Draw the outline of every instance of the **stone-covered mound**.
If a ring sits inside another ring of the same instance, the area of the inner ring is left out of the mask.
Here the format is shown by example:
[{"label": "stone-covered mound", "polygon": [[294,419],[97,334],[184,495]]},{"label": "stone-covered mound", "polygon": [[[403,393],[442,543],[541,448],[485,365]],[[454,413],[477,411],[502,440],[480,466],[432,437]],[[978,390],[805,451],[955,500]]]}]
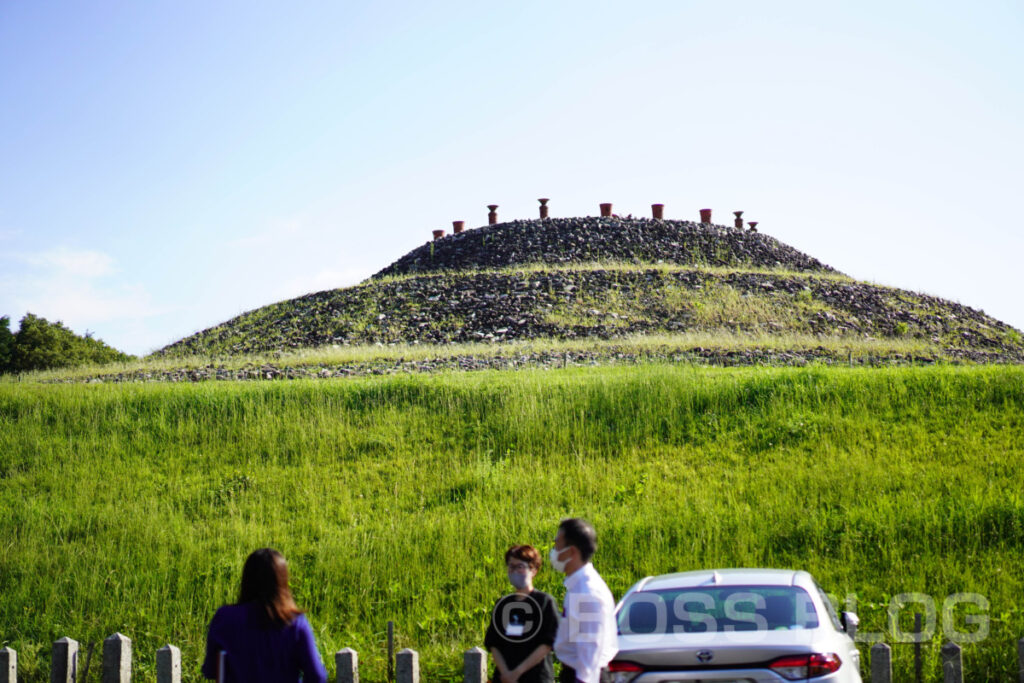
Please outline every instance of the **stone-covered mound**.
[{"label": "stone-covered mound", "polygon": [[176,356],[196,354],[231,355],[334,345],[382,343],[441,343],[548,338],[611,338],[631,334],[717,332],[779,336],[802,335],[864,339],[921,340],[942,351],[942,357],[983,362],[1024,362],[1020,332],[978,311],[938,298],[857,282],[836,274],[684,268],[677,266],[624,266],[489,272],[446,272],[368,282],[358,286],[315,293],[252,311],[166,347],[158,354]]},{"label": "stone-covered mound", "polygon": [[[1022,333],[976,310],[934,297],[854,281],[817,260],[765,234],[716,225],[649,219],[587,217],[514,221],[476,229],[435,240],[412,251],[358,286],[315,293],[260,308],[184,339],[156,353],[165,356],[265,354],[314,347],[383,344],[450,344],[528,340],[604,340],[636,336],[664,335],[678,340],[693,332],[711,339],[746,345],[739,356],[717,351],[710,357],[699,348],[675,348],[665,353],[712,360],[720,356],[738,362],[790,362],[839,358],[837,350],[882,341],[886,357],[902,363],[910,354],[918,363],[938,360],[1024,363]],[[765,338],[784,355],[750,349]],[[468,363],[455,346],[450,357]],[[797,354],[786,361],[788,349]]]},{"label": "stone-covered mound", "polygon": [[723,226],[682,221],[639,218],[585,217],[513,221],[453,234],[418,247],[376,274],[374,278],[442,271],[461,271],[539,263],[552,265],[608,261],[744,268],[777,268],[791,271],[833,273],[833,268],[765,234]]}]

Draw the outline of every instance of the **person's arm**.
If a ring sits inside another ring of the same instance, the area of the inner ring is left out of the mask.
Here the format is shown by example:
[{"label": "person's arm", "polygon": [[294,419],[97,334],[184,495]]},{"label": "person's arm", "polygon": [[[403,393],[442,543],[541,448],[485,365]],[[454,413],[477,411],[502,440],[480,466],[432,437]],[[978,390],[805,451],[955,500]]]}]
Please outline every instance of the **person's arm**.
[{"label": "person's arm", "polygon": [[301,622],[297,624],[299,631],[299,649],[298,653],[300,670],[303,674],[303,683],[327,683],[328,677],[320,656],[310,624],[303,614],[296,618]]},{"label": "person's arm", "polygon": [[218,614],[215,614],[208,627],[205,657],[201,668],[201,672],[204,678],[212,680],[216,678],[217,672],[217,663],[219,652],[224,649],[217,636],[218,630]]},{"label": "person's arm", "polygon": [[542,614],[543,622],[539,639],[539,644],[547,644],[553,648],[558,636],[559,625],[562,618],[555,601],[551,596],[548,596],[545,603],[542,607]]},{"label": "person's arm", "polygon": [[[494,612],[502,601],[499,601],[492,610],[492,615],[485,633],[484,646],[490,653],[497,669],[500,678],[504,679],[509,673],[508,666],[498,646],[501,642],[495,624],[495,619]],[[494,681],[491,683],[500,683],[500,681]]]},{"label": "person's arm", "polygon": [[572,667],[576,672],[577,680],[586,683],[595,683],[599,680],[601,666],[600,659],[602,647],[602,631],[605,621],[605,607],[598,597],[589,593],[580,592],[567,595],[566,619],[569,623],[568,639],[574,644],[571,661],[560,658],[563,663]]},{"label": "person's arm", "polygon": [[206,647],[206,651],[203,663],[201,669],[202,676],[206,679],[211,680],[215,679],[217,674],[217,660],[219,652],[222,648],[213,644],[208,637]]},{"label": "person's arm", "polygon": [[556,641],[560,618],[553,597],[545,595],[544,602],[541,607],[542,624],[538,638],[538,647],[517,667],[519,676],[530,670],[542,661],[552,650]]},{"label": "person's arm", "polygon": [[552,649],[550,645],[539,645],[528,657],[509,673],[514,680],[518,680],[524,673],[530,670],[542,661]]},{"label": "person's arm", "polygon": [[509,674],[508,668],[503,656],[496,647],[491,647],[490,652],[500,675],[503,678]]},{"label": "person's arm", "polygon": [[[564,616],[559,623],[553,649],[556,656],[563,665],[575,669],[578,663],[577,644],[576,634],[579,630],[574,599],[569,596],[573,594],[566,594]],[[573,602],[571,610],[569,604]]]}]

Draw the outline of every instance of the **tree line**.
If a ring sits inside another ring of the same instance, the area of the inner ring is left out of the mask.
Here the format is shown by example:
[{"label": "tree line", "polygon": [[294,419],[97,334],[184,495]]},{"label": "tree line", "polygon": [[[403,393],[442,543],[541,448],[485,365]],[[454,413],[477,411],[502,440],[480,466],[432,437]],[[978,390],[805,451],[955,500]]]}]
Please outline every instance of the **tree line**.
[{"label": "tree line", "polygon": [[116,350],[100,340],[95,338],[88,332],[84,335],[78,335],[59,322],[50,322],[44,318],[28,313],[21,319],[18,331],[11,333],[9,316],[0,317],[0,373],[14,373],[75,366],[86,364],[102,364],[117,361],[125,361],[134,357]]}]

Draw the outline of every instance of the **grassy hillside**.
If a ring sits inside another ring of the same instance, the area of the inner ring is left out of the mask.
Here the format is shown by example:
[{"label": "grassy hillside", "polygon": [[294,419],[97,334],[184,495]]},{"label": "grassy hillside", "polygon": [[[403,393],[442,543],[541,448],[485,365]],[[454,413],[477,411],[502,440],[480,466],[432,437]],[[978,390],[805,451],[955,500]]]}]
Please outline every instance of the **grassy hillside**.
[{"label": "grassy hillside", "polygon": [[[186,680],[196,680],[206,623],[219,603],[232,600],[245,554],[264,544],[280,548],[290,560],[297,597],[308,610],[329,670],[340,647],[357,648],[365,681],[384,679],[383,632],[386,620],[394,619],[400,646],[419,649],[425,679],[454,679],[461,675],[461,651],[480,642],[491,603],[506,589],[501,554],[511,542],[549,545],[559,518],[576,514],[594,521],[601,542],[596,564],[617,596],[642,575],[695,568],[757,565],[807,568],[839,598],[856,593],[864,631],[886,631],[885,603],[894,594],[920,590],[940,601],[954,592],[977,591],[990,600],[991,636],[965,650],[971,680],[1008,680],[1016,669],[1015,641],[1024,635],[1024,471],[1024,368],[716,369],[651,365],[635,367],[445,374],[328,382],[81,385],[0,384],[0,641],[16,649],[25,680],[46,681],[50,642],[66,634],[87,645],[119,630],[135,639],[136,669],[151,681],[155,649],[169,641],[182,647]],[[939,634],[926,650],[931,680],[938,680]],[[545,566],[539,586],[561,596],[559,578]],[[895,649],[896,668],[907,675],[912,650],[906,644]]]},{"label": "grassy hillside", "polygon": [[889,343],[894,348],[911,341],[934,348],[931,358],[972,360],[976,362],[1024,362],[1024,346],[1020,332],[974,309],[926,295],[856,281],[834,273],[805,273],[776,268],[735,268],[602,262],[558,266],[552,265],[397,276],[371,280],[353,287],[319,292],[261,307],[167,346],[155,355],[186,358],[196,354],[221,357],[320,347],[405,343],[448,344],[542,340],[612,339],[638,335],[697,334],[724,337],[774,338],[783,343],[793,336],[837,339],[854,345],[863,340]]}]

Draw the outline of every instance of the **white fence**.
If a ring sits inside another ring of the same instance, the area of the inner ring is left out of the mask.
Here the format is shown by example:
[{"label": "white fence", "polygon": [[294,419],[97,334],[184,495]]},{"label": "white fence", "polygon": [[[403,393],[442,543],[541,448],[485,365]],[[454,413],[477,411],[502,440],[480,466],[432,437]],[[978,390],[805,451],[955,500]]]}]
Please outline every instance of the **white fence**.
[{"label": "white fence", "polygon": [[[102,655],[102,683],[131,683],[132,640],[119,633],[115,633],[104,640]],[[53,642],[50,683],[75,683],[78,679],[79,644],[75,640],[65,637]],[[156,652],[157,683],[181,683],[181,651],[173,645],[166,645]],[[948,642],[940,649],[943,678],[944,683],[961,683],[965,680],[961,647],[954,642]],[[870,683],[892,683],[892,648],[884,643],[877,643],[871,647]],[[487,683],[487,653],[475,646],[464,653],[463,683]],[[395,654],[395,683],[419,683],[419,658],[416,650],[404,649]],[[336,683],[359,683],[358,654],[350,648],[345,648],[335,653]],[[0,683],[17,683],[17,656],[15,651],[6,647],[0,650]],[[1018,641],[1018,682],[1024,683],[1024,638]]]}]

